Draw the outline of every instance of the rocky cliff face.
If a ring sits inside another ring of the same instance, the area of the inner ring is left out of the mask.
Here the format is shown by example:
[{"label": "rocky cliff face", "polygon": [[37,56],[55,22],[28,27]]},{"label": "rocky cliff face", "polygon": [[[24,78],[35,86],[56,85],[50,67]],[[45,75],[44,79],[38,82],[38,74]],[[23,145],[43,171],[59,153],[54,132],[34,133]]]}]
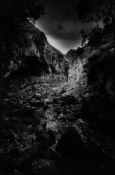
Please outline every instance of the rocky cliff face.
[{"label": "rocky cliff face", "polygon": [[[89,170],[91,170],[91,174],[111,174],[111,175],[115,172],[115,168],[113,167],[115,160],[115,151],[114,147],[115,139],[115,117],[114,119],[115,113],[115,73],[114,46],[113,35],[109,34],[104,36],[100,42],[98,47],[94,49],[88,44],[84,47],[80,49],[76,50],[72,50],[68,52],[66,56],[69,62],[69,70],[68,81],[67,85],[68,91],[64,95],[66,98],[68,93],[70,98],[71,95],[77,96],[78,102],[82,105],[80,113],[75,112],[75,120],[74,124],[62,137],[59,142],[57,146],[57,151],[64,157],[64,161],[66,161],[65,155],[71,158],[76,161],[75,167],[77,165],[86,171],[83,173],[80,169],[80,174],[87,174],[87,169],[89,174]],[[101,173],[97,171],[101,168]],[[80,85],[85,83],[86,84],[82,86]]]},{"label": "rocky cliff face", "polygon": [[[85,86],[83,86],[84,92],[83,94],[82,92],[82,100],[83,108],[85,119],[86,119],[93,123],[95,127],[106,133],[113,135],[114,131],[115,133],[114,126],[114,117],[113,117],[115,112],[114,108],[115,98],[115,91],[114,93],[115,85],[115,71],[114,66],[115,68],[114,51],[114,43],[113,38],[111,34],[109,34],[104,36],[100,43],[99,47],[95,49],[88,45],[88,44],[84,47],[78,50],[80,51],[81,49],[81,52],[75,51],[71,51],[67,53],[68,60],[70,57],[72,58],[70,64],[69,76],[71,80],[76,86],[75,86],[77,90],[76,92],[78,95],[78,89],[82,90],[81,86],[79,86],[80,83],[84,83],[85,81]],[[82,68],[80,72],[79,67]],[[81,77],[82,78],[77,78],[77,77]]]},{"label": "rocky cliff face", "polygon": [[104,92],[110,96],[114,95],[113,88],[115,79],[114,78],[115,71],[114,70],[115,61],[114,60],[114,45],[113,36],[110,34],[104,36],[99,45],[96,49],[92,48],[91,46],[87,44],[85,47],[79,48],[76,50],[71,50],[67,53],[66,57],[68,58],[69,62],[69,73],[68,77],[69,77],[68,81],[72,81],[75,85],[76,82],[77,84],[81,81],[86,83],[87,87],[87,89],[85,85],[85,88],[91,92],[91,91],[89,90],[94,89],[100,93],[104,93]]},{"label": "rocky cliff face", "polygon": [[24,71],[24,70],[27,72],[29,68],[29,72],[40,74],[47,72],[52,73],[60,73],[64,72],[64,57],[62,53],[49,44],[45,35],[45,34],[38,29],[31,23],[29,21],[23,22],[21,24],[16,21],[15,26],[17,25],[14,30],[10,30],[3,35],[2,35],[0,43],[2,47],[0,52],[1,56],[0,61],[0,77],[2,78],[7,77],[12,73],[19,69],[19,68]]}]

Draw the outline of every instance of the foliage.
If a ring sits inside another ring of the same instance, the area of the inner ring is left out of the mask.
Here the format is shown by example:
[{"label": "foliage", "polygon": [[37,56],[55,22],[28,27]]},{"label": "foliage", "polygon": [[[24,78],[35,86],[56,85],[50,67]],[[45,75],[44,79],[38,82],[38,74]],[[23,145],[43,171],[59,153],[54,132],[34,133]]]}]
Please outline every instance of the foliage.
[{"label": "foliage", "polygon": [[[114,14],[115,8],[115,1],[113,0],[108,1],[106,0],[78,0],[76,3],[76,10],[80,19],[84,22],[95,22],[96,24],[101,23],[101,25],[107,29],[102,31],[106,33],[108,33],[108,31],[112,33],[113,33],[114,39],[114,43],[115,43],[115,12]],[[89,44],[93,46],[97,45],[100,41],[101,37],[102,39],[101,28],[100,30],[98,26],[92,30],[90,34],[87,35],[84,31],[85,30],[81,30],[82,41],[82,45],[83,45],[88,37],[89,40]],[[114,44],[114,48],[115,48],[115,44]]]},{"label": "foliage", "polygon": [[[32,20],[30,21],[34,21],[40,18],[40,15],[44,14],[44,7],[38,2],[40,1],[34,0],[2,0],[1,4],[0,5],[0,21],[1,25],[0,30],[1,37],[0,38],[0,42],[1,48],[3,45],[3,43],[6,37],[7,41],[9,39],[7,39],[8,37],[12,38],[18,33],[21,26],[20,26],[27,18],[30,19]],[[10,40],[8,41],[9,43],[10,41]],[[12,35],[13,32],[13,37]]]},{"label": "foliage", "polygon": [[88,36],[84,29],[80,29],[82,30],[79,32],[82,38],[81,45],[82,47],[84,45],[86,41]]},{"label": "foliage", "polygon": [[34,0],[2,0],[0,7],[0,17],[2,17],[3,19],[4,16],[9,18],[16,17],[24,19],[28,17],[28,18],[32,18],[37,19],[40,17],[40,14],[44,14],[44,10],[43,6],[38,2],[40,1]]},{"label": "foliage", "polygon": [[76,5],[76,11],[78,12],[79,18],[88,22],[93,21],[99,21],[99,20],[104,18],[107,17],[108,17],[109,20],[114,17],[114,12],[113,12],[115,8],[115,4],[114,0],[106,1],[108,0],[81,0],[77,2]]},{"label": "foliage", "polygon": [[92,29],[91,33],[89,35],[89,42],[88,43],[90,46],[95,48],[100,45],[101,40],[103,35],[103,30],[97,26],[93,29]]}]

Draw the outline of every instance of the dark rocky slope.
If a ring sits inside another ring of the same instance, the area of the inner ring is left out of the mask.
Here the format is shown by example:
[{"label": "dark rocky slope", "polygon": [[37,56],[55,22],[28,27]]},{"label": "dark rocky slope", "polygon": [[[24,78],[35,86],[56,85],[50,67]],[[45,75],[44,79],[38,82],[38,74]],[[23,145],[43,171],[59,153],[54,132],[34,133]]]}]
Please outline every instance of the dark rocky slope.
[{"label": "dark rocky slope", "polygon": [[10,27],[11,25],[11,30],[6,31],[6,33],[2,35],[2,37],[0,41],[2,46],[1,48],[0,55],[0,78],[2,79],[9,76],[11,74],[20,69],[20,73],[24,71],[27,72],[31,72],[35,74],[41,74],[45,72],[50,73],[55,72],[59,73],[63,73],[64,71],[64,57],[62,53],[49,44],[46,37],[44,33],[42,32],[37,28],[31,22],[27,21],[21,22],[17,20],[19,19],[15,19],[15,28],[11,21],[9,25]]},{"label": "dark rocky slope", "polygon": [[[115,140],[114,134],[115,132],[115,118],[114,120],[115,112],[115,71],[114,66],[115,68],[114,51],[114,44],[112,34],[104,35],[100,42],[98,47],[94,49],[88,44],[84,47],[80,49],[80,47],[77,51],[71,50],[66,56],[70,61],[69,78],[68,82],[69,86],[68,94],[74,94],[82,105],[80,116],[78,112],[76,115],[76,123],[74,123],[74,127],[73,133],[75,134],[70,135],[70,131],[67,132],[65,136],[60,142],[58,150],[60,150],[61,154],[68,155],[76,160],[77,160],[79,166],[82,170],[82,164],[85,169],[93,167],[91,173],[98,174],[99,166],[104,170],[100,173],[109,174],[114,174],[115,148],[114,150]],[[81,138],[84,143],[84,148],[82,149],[83,145],[80,139],[77,135],[78,132]],[[75,87],[73,91],[73,84],[75,84],[76,89]],[[76,150],[77,147],[80,151]],[[73,139],[71,139],[72,135],[73,135]],[[70,146],[70,143],[74,142]],[[85,148],[89,150],[85,151]],[[88,160],[90,163],[87,164]],[[95,168],[95,173],[93,172]],[[90,164],[90,167],[87,165]],[[70,141],[68,139],[70,137]],[[80,85],[83,84],[83,86]]]}]

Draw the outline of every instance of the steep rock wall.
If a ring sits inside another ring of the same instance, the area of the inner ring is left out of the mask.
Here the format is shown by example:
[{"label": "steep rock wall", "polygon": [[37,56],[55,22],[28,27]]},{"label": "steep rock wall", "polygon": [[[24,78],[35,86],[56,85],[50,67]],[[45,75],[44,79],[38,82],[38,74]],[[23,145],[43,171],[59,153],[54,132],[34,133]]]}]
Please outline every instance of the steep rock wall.
[{"label": "steep rock wall", "polygon": [[34,70],[39,73],[46,72],[53,73],[51,72],[58,73],[64,72],[64,57],[62,53],[49,44],[46,37],[44,33],[42,32],[37,28],[29,21],[28,20],[20,23],[16,18],[15,25],[15,29],[11,30],[14,27],[12,26],[11,25],[11,29],[5,33],[5,31],[0,38],[0,43],[1,47],[0,52],[0,78],[2,79],[9,76],[9,75],[17,70],[21,67],[21,68],[26,69],[26,71],[30,70]]}]

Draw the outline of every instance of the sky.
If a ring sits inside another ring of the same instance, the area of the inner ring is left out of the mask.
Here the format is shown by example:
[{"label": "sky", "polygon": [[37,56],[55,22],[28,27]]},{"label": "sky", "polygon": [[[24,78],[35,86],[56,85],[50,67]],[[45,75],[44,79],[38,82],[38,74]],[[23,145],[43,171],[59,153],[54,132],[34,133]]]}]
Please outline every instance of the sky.
[{"label": "sky", "polygon": [[[41,1],[45,8],[45,15],[41,16],[37,23],[38,28],[45,33],[48,40],[51,45],[52,45],[63,53],[65,53],[69,50],[72,49],[76,49],[80,44],[80,37],[79,32],[82,27],[86,27],[84,28],[86,29],[90,28],[90,25],[85,24],[80,21],[77,16],[77,14],[75,10],[75,1],[77,0],[41,0]],[[58,25],[61,24],[63,25],[63,29],[61,30],[58,29]]]}]

